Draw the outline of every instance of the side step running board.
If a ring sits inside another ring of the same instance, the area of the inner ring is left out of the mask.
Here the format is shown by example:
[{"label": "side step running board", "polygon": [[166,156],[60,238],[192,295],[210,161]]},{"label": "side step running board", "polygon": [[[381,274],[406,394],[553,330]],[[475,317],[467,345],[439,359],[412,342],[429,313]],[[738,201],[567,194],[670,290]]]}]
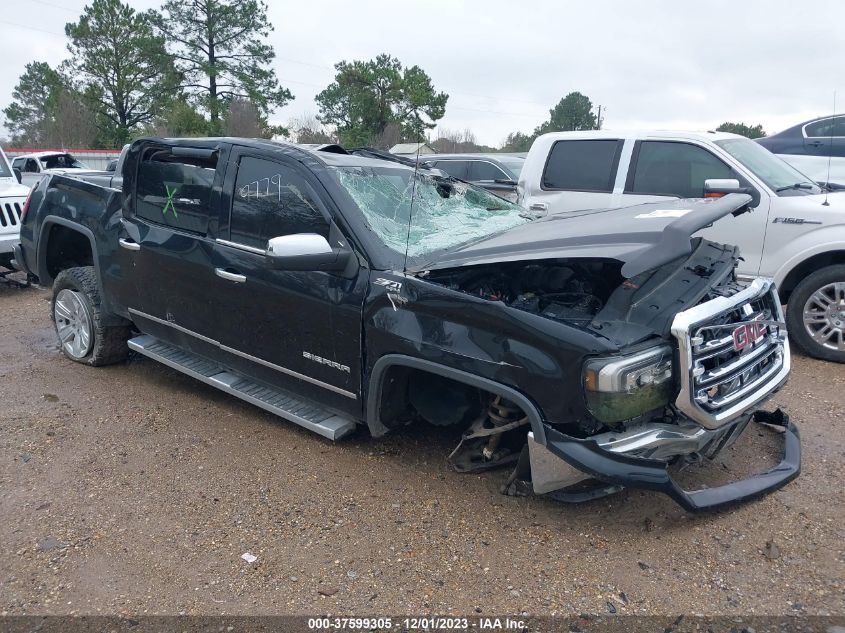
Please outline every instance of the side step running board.
[{"label": "side step running board", "polygon": [[332,440],[336,440],[352,432],[357,424],[352,420],[332,413],[312,404],[305,402],[278,388],[269,388],[229,371],[223,366],[159,340],[149,335],[142,335],[129,340],[128,344],[131,349],[205,383],[237,397]]}]

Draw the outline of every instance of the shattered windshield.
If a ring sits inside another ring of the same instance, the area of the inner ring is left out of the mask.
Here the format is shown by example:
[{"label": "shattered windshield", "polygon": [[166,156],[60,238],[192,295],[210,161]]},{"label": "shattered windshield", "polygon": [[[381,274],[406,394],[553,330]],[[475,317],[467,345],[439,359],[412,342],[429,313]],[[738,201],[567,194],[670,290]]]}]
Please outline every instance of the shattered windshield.
[{"label": "shattered windshield", "polygon": [[[364,215],[368,223],[385,245],[404,255],[407,241],[408,257],[413,258],[449,248],[512,228],[533,219],[524,209],[484,190],[456,180],[422,173],[417,173],[414,187],[414,171],[405,168],[357,166],[334,168],[334,172],[341,186],[348,192]],[[411,219],[409,232],[409,214]]]}]

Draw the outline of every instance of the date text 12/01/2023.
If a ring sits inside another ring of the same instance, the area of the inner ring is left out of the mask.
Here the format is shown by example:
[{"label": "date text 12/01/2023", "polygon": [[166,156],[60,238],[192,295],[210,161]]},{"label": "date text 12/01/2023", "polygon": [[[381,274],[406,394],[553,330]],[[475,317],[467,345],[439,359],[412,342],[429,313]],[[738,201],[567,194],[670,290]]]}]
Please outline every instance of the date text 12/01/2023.
[{"label": "date text 12/01/2023", "polygon": [[407,617],[401,618],[379,617],[317,617],[308,619],[308,628],[312,630],[366,630],[377,629],[381,630],[395,628],[407,631],[455,630],[460,631],[473,630],[523,630],[526,625],[524,621],[507,617],[482,617],[476,618],[427,616],[429,617]]}]

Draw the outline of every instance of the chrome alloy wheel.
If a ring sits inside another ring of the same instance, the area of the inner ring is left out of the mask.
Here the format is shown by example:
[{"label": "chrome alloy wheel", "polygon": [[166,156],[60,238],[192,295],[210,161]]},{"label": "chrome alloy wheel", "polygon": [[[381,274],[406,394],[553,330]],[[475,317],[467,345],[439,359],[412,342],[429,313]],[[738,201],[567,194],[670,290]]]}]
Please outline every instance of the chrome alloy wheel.
[{"label": "chrome alloy wheel", "polygon": [[814,292],[806,301],[803,311],[803,322],[806,330],[816,343],[826,348],[837,351],[845,351],[845,282],[834,282],[823,286]]},{"label": "chrome alloy wheel", "polygon": [[63,289],[57,295],[54,304],[54,315],[57,332],[64,352],[75,359],[84,359],[90,352],[93,345],[93,320],[81,294],[73,290]]}]

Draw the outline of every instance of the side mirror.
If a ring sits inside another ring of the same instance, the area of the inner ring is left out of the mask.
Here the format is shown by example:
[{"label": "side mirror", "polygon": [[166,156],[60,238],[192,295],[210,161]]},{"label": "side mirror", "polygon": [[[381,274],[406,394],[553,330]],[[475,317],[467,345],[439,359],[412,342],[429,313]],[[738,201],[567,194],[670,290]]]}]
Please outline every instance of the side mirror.
[{"label": "side mirror", "polygon": [[22,184],[22,174],[20,169],[18,168],[13,168],[13,172],[16,179],[19,184]]},{"label": "side mirror", "polygon": [[494,183],[504,185],[515,187],[517,186],[517,182],[515,180],[509,179],[496,179],[495,178]]},{"label": "side mirror", "polygon": [[351,248],[332,248],[328,241],[322,235],[311,233],[301,233],[276,237],[269,240],[265,252],[266,265],[271,269],[297,271],[341,271],[345,270],[352,256]]},{"label": "side mirror", "polygon": [[735,179],[707,179],[704,183],[703,198],[717,198],[732,193],[738,193],[750,195],[752,198],[748,208],[755,208],[761,203],[761,197],[759,191],[755,188],[750,186],[746,187],[741,186],[739,180]]}]

